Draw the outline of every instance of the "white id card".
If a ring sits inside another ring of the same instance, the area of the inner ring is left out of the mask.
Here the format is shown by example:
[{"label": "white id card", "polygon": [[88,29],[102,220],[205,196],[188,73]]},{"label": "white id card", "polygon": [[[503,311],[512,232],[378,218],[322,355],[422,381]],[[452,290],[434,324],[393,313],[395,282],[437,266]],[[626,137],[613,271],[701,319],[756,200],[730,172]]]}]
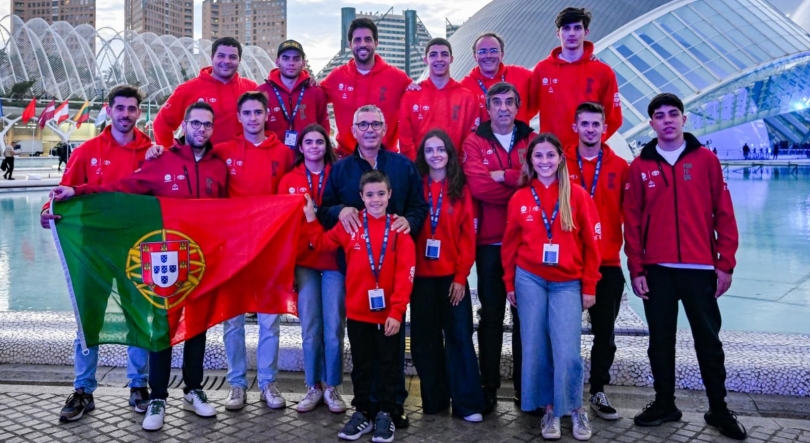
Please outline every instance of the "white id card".
[{"label": "white id card", "polygon": [[441,240],[428,239],[426,245],[425,257],[429,259],[435,260],[440,258]]},{"label": "white id card", "polygon": [[544,244],[542,262],[547,265],[558,265],[559,261],[559,244]]},{"label": "white id card", "polygon": [[293,131],[289,130],[284,133],[286,134],[285,135],[284,144],[289,147],[293,149],[297,148],[296,147],[297,141],[297,135],[298,137],[297,131]]},{"label": "white id card", "polygon": [[370,310],[374,312],[375,311],[380,311],[386,309],[385,301],[384,290],[379,288],[377,289],[369,290],[368,293]]}]

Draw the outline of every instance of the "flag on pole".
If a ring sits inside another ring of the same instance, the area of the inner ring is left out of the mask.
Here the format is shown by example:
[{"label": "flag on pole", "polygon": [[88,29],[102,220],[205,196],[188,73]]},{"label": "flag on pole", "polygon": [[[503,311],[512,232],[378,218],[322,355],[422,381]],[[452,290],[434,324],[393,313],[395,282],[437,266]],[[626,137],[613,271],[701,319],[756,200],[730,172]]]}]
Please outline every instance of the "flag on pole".
[{"label": "flag on pole", "polygon": [[107,103],[104,103],[101,108],[94,122],[95,126],[98,127],[103,126],[106,122],[107,116],[108,118],[107,109]]},{"label": "flag on pole", "polygon": [[38,120],[38,124],[40,128],[44,128],[47,121],[51,120],[54,116],[55,104],[55,100],[52,100],[45,108],[41,114]]},{"label": "flag on pole", "polygon": [[60,124],[69,118],[69,107],[67,100],[64,102],[55,109],[53,118],[56,120],[57,124]]},{"label": "flag on pole", "polygon": [[35,116],[36,106],[36,98],[32,98],[31,102],[27,105],[22,115],[22,122],[27,123]]},{"label": "flag on pole", "polygon": [[76,124],[76,129],[80,128],[82,123],[89,121],[89,102],[85,101],[79,111],[74,115],[73,120]]},{"label": "flag on pole", "polygon": [[226,199],[187,200],[114,193],[105,193],[76,198],[53,204],[52,209],[62,218],[50,226],[65,273],[77,320],[80,340],[84,346],[113,343],[131,345],[158,352],[190,338],[223,321],[248,312],[275,314],[297,314],[297,297],[292,290],[297,240],[300,229],[303,200],[298,196],[273,196]]}]

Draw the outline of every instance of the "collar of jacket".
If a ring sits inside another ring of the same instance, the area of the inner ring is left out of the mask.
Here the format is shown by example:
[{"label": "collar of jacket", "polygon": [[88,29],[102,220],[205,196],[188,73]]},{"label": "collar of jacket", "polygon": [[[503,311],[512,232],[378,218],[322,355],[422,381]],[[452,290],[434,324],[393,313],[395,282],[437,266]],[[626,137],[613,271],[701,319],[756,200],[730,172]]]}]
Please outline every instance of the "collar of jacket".
[{"label": "collar of jacket", "polygon": [[[518,120],[515,120],[514,124],[517,128],[515,143],[527,138],[532,134],[533,130],[530,126],[523,122]],[[479,136],[488,140],[497,141],[492,129],[490,120],[479,125],[475,132]]]},{"label": "collar of jacket", "polygon": [[[385,165],[387,157],[389,153],[385,146],[381,144],[377,155],[376,162],[376,169],[380,170],[383,165]],[[361,160],[367,163],[367,160],[360,155],[360,151],[359,144],[357,144],[353,153],[356,160]]]},{"label": "collar of jacket", "polygon": [[[194,159],[196,162],[196,159],[193,153],[193,150],[190,145],[186,143],[185,136],[181,136],[180,138],[175,139],[175,144],[171,148],[171,150],[177,152],[182,156],[189,159]],[[213,147],[209,139],[204,146],[204,151],[203,156],[201,159],[206,157],[212,150]]]},{"label": "collar of jacket", "polygon": [[[658,142],[658,138],[654,138],[643,147],[639,156],[643,159],[648,160],[665,161],[661,155],[657,152],[656,147]],[[702,143],[693,135],[691,133],[685,132],[684,137],[686,144],[685,150],[681,157],[693,151],[702,147]]]}]

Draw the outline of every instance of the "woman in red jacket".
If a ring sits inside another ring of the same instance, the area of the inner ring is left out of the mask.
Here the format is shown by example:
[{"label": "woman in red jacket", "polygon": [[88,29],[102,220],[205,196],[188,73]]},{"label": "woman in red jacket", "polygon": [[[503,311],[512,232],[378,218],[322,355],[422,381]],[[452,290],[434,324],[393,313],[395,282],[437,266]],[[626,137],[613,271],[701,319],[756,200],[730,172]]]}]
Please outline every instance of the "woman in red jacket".
[{"label": "woman in red jacket", "polygon": [[448,409],[452,398],[453,414],[471,422],[481,422],[484,403],[476,356],[472,340],[473,331],[471,298],[467,279],[475,258],[475,233],[472,197],[466,186],[466,181],[456,149],[447,133],[439,128],[427,132],[419,147],[415,164],[423,179],[423,192],[430,207],[429,220],[424,225],[416,241],[417,262],[411,304],[411,324],[412,354],[415,366],[420,377],[423,409],[427,415]]},{"label": "woman in red jacket", "polygon": [[505,284],[509,301],[518,308],[519,317],[535,321],[521,323],[523,354],[522,373],[528,375],[523,378],[521,397],[523,411],[532,411],[542,407],[546,410],[541,423],[541,433],[544,439],[560,439],[560,417],[570,412],[573,423],[573,436],[580,441],[590,439],[591,431],[587,411],[582,407],[583,367],[580,355],[581,313],[595,303],[595,287],[599,279],[600,247],[598,243],[601,230],[595,205],[586,191],[578,186],[571,186],[561,144],[555,135],[542,132],[529,143],[520,182],[527,186],[517,191],[509,202],[502,251]]},{"label": "woman in red jacket", "polygon": [[[347,409],[339,389],[343,378],[343,356],[345,325],[345,288],[343,275],[339,273],[334,252],[318,252],[311,247],[306,235],[300,235],[295,275],[298,292],[298,308],[303,340],[305,381],[308,388],[307,396],[295,406],[298,412],[309,412],[324,401],[332,412],[341,413]],[[303,129],[299,140],[294,169],[282,177],[279,186],[279,193],[300,194],[309,194],[318,207],[321,203],[323,189],[328,178],[331,166],[336,160],[333,147],[325,129],[318,124],[311,124]]]}]

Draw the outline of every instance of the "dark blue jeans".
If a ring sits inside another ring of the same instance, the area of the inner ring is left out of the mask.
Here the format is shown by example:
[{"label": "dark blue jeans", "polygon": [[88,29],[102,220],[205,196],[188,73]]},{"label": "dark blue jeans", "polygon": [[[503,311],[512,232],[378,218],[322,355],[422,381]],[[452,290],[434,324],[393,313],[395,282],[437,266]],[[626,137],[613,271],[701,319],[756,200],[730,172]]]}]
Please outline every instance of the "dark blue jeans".
[{"label": "dark blue jeans", "polygon": [[423,409],[426,414],[438,413],[448,408],[452,397],[453,414],[462,417],[483,412],[483,398],[477,361],[472,339],[473,329],[471,296],[468,285],[464,297],[456,307],[452,305],[448,296],[454,276],[445,277],[415,277],[411,302],[411,350],[414,363],[420,379]]}]

